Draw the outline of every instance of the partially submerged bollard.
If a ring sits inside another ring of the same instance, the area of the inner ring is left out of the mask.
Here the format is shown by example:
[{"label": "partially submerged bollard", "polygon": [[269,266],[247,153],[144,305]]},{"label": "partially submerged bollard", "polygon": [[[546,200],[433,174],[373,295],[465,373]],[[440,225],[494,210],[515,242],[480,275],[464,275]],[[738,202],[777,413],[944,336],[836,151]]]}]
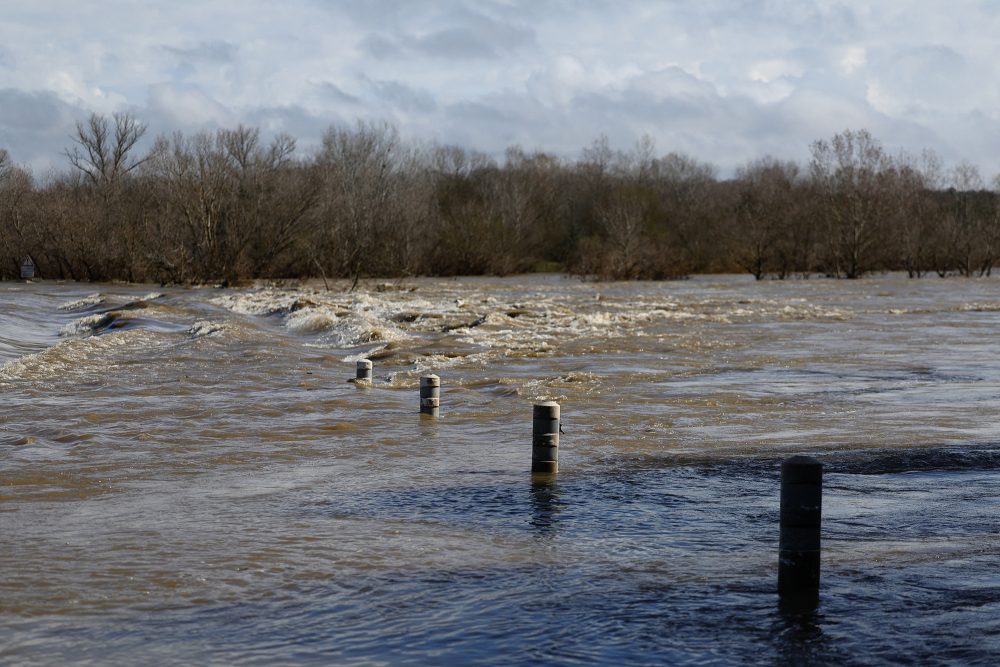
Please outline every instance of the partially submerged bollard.
[{"label": "partially submerged bollard", "polygon": [[818,460],[805,456],[794,456],[784,461],[781,467],[780,526],[778,587],[780,603],[798,608],[814,608],[818,603],[821,555],[822,465]]},{"label": "partially submerged bollard", "polygon": [[373,363],[369,360],[365,359],[357,362],[356,379],[358,381],[366,381],[371,382],[373,378]]},{"label": "partially submerged bollard", "polygon": [[431,375],[420,376],[420,387],[419,391],[420,401],[420,413],[429,415],[435,417],[439,417],[440,397],[440,377],[431,373]]},{"label": "partially submerged bollard", "polygon": [[533,405],[532,473],[558,473],[558,455],[560,424],[560,405],[555,402],[545,402]]}]

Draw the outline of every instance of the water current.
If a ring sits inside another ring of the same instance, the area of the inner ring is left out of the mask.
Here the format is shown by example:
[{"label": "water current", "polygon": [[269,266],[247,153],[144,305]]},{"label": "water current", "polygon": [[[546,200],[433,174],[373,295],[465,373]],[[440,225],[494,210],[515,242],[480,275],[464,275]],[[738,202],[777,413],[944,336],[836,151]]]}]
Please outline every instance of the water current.
[{"label": "water current", "polygon": [[[558,276],[416,281],[361,285],[192,289],[106,284],[0,283],[0,664],[414,664],[996,664],[1000,650],[1000,282],[879,277],[856,281],[811,280],[757,283],[735,276],[660,283],[585,283]],[[781,458],[807,453],[825,463],[822,589],[815,613],[787,615],[777,605],[778,480]],[[531,404],[542,399],[561,402],[564,432],[557,477],[530,476]],[[442,415],[436,420],[417,415],[419,376],[430,371],[442,376]],[[368,357],[376,364],[373,386],[351,384],[356,360]]]}]

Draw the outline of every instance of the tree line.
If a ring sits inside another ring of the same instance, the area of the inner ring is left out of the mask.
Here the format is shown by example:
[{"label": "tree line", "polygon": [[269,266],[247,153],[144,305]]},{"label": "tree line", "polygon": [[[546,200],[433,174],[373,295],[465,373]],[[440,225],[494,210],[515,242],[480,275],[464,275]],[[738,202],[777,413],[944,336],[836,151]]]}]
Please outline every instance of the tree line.
[{"label": "tree line", "polygon": [[866,130],[849,130],[813,144],[807,165],[765,157],[742,165],[731,178],[720,178],[715,166],[680,153],[657,154],[653,141],[645,136],[628,151],[614,150],[605,136],[597,139],[575,161],[511,146],[501,160],[464,147],[408,144],[389,123],[361,123],[327,129],[317,150],[301,156],[287,134],[264,142],[257,127],[158,137],[148,150],[138,150],[147,129],[134,115],[93,115],[78,124],[65,153],[67,168],[39,182],[0,148],[0,278],[17,278],[22,259],[31,256],[42,278],[180,283],[231,282],[259,278],[351,278],[432,275],[504,274],[554,269],[596,279],[677,279],[694,273],[747,271],[758,279],[818,275],[855,279],[872,272],[900,270],[915,278],[927,275],[989,276],[1000,254],[1000,194],[985,183],[977,168],[964,163],[948,170],[933,153],[892,155]]}]

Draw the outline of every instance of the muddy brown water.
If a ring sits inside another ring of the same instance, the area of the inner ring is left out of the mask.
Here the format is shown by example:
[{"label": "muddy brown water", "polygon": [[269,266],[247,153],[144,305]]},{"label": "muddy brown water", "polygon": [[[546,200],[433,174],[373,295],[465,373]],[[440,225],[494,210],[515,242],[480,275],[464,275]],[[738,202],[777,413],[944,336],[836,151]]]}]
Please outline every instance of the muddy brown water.
[{"label": "muddy brown water", "polygon": [[[2,283],[0,294],[0,662],[15,664],[359,664],[742,664],[993,663],[1000,655],[1000,281],[878,278],[755,283],[737,275],[658,283],[584,283],[557,275],[499,279],[421,280],[347,287],[188,289],[110,284]],[[778,611],[775,596],[778,462],[792,453],[810,453],[825,462],[823,588],[817,613],[792,619]],[[530,477],[531,403],[559,400],[565,429],[557,479]],[[418,376],[432,371],[442,377],[441,419],[418,415]],[[349,384],[357,359],[373,358],[376,382],[370,388]]]}]

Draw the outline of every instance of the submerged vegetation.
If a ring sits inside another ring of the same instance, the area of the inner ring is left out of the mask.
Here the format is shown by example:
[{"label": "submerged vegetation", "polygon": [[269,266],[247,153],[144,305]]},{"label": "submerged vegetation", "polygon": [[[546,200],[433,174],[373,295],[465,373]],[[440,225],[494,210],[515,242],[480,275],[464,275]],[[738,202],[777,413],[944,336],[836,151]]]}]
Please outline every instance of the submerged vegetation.
[{"label": "submerged vegetation", "polygon": [[147,152],[138,149],[147,128],[130,114],[94,115],[80,124],[66,153],[69,169],[40,182],[0,150],[0,278],[16,278],[22,258],[32,256],[42,277],[180,283],[276,278],[499,274],[559,268],[587,277],[606,279],[672,278],[703,272],[749,272],[758,278],[817,274],[855,279],[873,271],[902,270],[912,276],[989,276],[1000,255],[1000,194],[986,187],[977,169],[965,163],[947,171],[933,154],[892,156],[866,131],[848,131],[813,144],[808,165],[765,158],[746,163],[732,178],[721,179],[713,166],[677,152],[658,157],[652,140],[643,138],[628,152],[613,150],[604,136],[597,140],[574,162],[512,146],[500,162],[483,153],[452,146],[421,147],[404,142],[391,125],[366,123],[329,128],[313,155],[297,156],[294,138],[283,135],[264,143],[259,130],[246,127],[158,138]]}]

